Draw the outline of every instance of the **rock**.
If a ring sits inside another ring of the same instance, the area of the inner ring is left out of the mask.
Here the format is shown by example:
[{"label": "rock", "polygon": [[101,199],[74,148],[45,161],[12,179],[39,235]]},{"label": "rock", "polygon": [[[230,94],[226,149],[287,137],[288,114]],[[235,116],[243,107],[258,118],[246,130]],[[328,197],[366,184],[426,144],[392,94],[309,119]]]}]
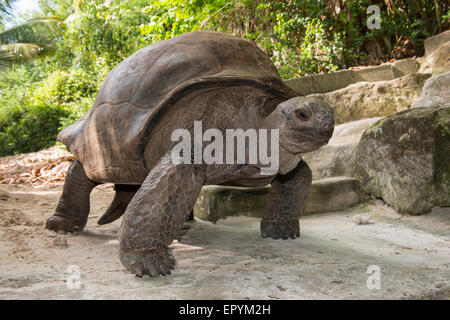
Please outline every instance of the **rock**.
[{"label": "rock", "polygon": [[349,85],[355,83],[352,70],[341,70],[336,72],[324,74],[319,74],[306,76],[295,79],[285,80],[285,84],[304,95],[315,93],[323,93],[332,91],[340,89]]},{"label": "rock", "polygon": [[306,154],[303,158],[308,164],[312,172],[313,179],[316,180],[337,176],[351,176],[353,173],[354,151],[358,143],[353,143],[346,145],[327,145],[313,152]]},{"label": "rock", "polygon": [[350,207],[362,201],[363,199],[360,190],[359,182],[356,178],[342,176],[340,177],[332,177],[313,181],[310,194],[303,215],[308,215],[342,210]]},{"label": "rock", "polygon": [[362,189],[369,194],[382,199],[400,213],[419,214],[427,212],[434,206],[450,206],[450,104],[441,107],[417,108],[408,110],[384,118],[368,129],[363,135],[355,151],[355,167],[354,176],[360,179]]},{"label": "rock", "polygon": [[111,246],[118,246],[119,244],[119,240],[117,239],[112,239],[114,240],[110,240],[106,242],[106,245]]},{"label": "rock", "polygon": [[425,51],[425,55],[429,55],[435,51],[443,44],[450,42],[450,30],[441,33],[425,39],[424,43]]},{"label": "rock", "polygon": [[404,59],[395,61],[392,65],[394,77],[395,78],[401,77],[409,74],[413,74],[418,72],[420,67],[419,63],[414,59],[410,58],[406,59]]},{"label": "rock", "polygon": [[[268,200],[271,187],[267,186],[262,188],[252,188],[221,186],[204,186],[194,207],[194,214],[198,219],[214,222],[230,216],[248,216],[262,218],[264,214],[264,209]],[[345,209],[358,203],[362,200],[364,195],[360,191],[358,180],[350,177],[333,177],[329,178],[313,181],[309,198],[305,209],[302,215],[308,215]]]},{"label": "rock", "polygon": [[422,74],[416,73],[392,80],[388,81],[370,82],[362,82],[354,84],[342,89],[327,93],[310,95],[322,99],[335,108],[335,120],[337,124],[368,118],[393,114],[406,109],[420,97],[422,88],[425,82],[430,76],[429,74]]},{"label": "rock", "polygon": [[370,214],[356,214],[358,215],[354,215],[351,219],[351,222],[355,223],[357,225],[366,224],[370,223],[370,219],[372,218]]},{"label": "rock", "polygon": [[372,118],[363,119],[342,124],[335,127],[332,138],[329,140],[328,145],[345,145],[357,143],[359,142],[361,137],[365,130],[377,122],[382,118],[380,117],[374,117]]},{"label": "rock", "polygon": [[409,57],[408,59],[398,60],[392,64],[388,63],[377,66],[364,67],[360,67],[356,70],[352,69],[346,69],[331,73],[317,74],[302,77],[294,79],[285,80],[286,85],[299,92],[305,95],[317,93],[325,93],[341,89],[358,82],[373,82],[390,80],[410,74],[413,74],[418,72],[420,66],[416,60]]},{"label": "rock", "polygon": [[352,70],[353,74],[354,82],[374,82],[390,80],[394,79],[393,69],[391,64],[381,64],[383,65],[376,66],[364,67],[357,70]]},{"label": "rock", "polygon": [[441,288],[445,286],[446,284],[443,282],[439,283],[438,283],[434,286],[437,288]]},{"label": "rock", "polygon": [[422,61],[421,66],[419,72],[426,73],[431,73],[434,75],[450,71],[450,30],[447,31],[429,38],[424,41],[425,51],[425,55]]},{"label": "rock", "polygon": [[67,239],[60,237],[55,237],[53,241],[53,246],[58,247],[67,248],[68,246]]},{"label": "rock", "polygon": [[449,42],[442,45],[435,51],[429,55],[424,57],[421,65],[420,72],[425,73],[431,73],[434,75],[436,75],[450,71],[450,42]]},{"label": "rock", "polygon": [[354,151],[364,131],[379,120],[382,118],[380,117],[375,117],[346,123],[336,126],[332,137],[327,145],[317,150],[307,154],[303,157],[310,167],[315,180],[336,176],[351,176],[353,172],[354,155]]},{"label": "rock", "polygon": [[430,65],[431,69],[433,75],[436,75],[450,71],[450,42],[447,42],[439,47],[431,56],[428,60],[430,61]]},{"label": "rock", "polygon": [[427,107],[433,107],[441,105],[450,103],[450,71],[445,73],[431,77],[425,83],[422,92],[422,97],[413,104],[410,108]]},{"label": "rock", "polygon": [[214,222],[222,218],[225,218],[229,216],[249,216],[262,218],[271,188],[270,186],[259,188],[236,187],[222,186],[205,186],[202,189],[194,207],[194,214],[198,219]]}]

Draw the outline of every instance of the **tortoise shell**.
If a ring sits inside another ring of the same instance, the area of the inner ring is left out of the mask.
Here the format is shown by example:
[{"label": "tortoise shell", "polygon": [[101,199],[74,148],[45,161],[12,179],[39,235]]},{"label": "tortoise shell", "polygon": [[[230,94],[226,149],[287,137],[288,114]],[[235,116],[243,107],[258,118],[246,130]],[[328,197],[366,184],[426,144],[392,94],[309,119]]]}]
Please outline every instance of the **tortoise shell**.
[{"label": "tortoise shell", "polygon": [[[132,177],[145,177],[148,173],[143,154],[146,143],[151,136],[153,127],[175,102],[193,91],[205,88],[246,85],[264,88],[276,103],[260,107],[273,110],[279,102],[300,95],[284,85],[276,68],[267,55],[254,44],[244,39],[219,32],[203,31],[195,31],[153,44],[138,51],[121,62],[109,73],[101,87],[92,107],[79,121],[61,131],[58,136],[58,141],[63,142],[82,164],[88,177],[99,182],[113,182],[120,183],[122,170],[126,167]],[[142,181],[132,181],[137,184]]]}]

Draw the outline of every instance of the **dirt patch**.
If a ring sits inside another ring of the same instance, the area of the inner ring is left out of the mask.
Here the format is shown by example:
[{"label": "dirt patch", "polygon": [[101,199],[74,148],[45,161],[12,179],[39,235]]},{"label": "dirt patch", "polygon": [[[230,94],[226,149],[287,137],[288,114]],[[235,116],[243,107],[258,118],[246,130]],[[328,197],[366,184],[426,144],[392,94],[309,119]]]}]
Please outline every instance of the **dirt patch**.
[{"label": "dirt patch", "polygon": [[[429,216],[427,225],[419,222],[425,218],[412,216],[405,219],[378,203],[356,207],[350,210],[307,217],[301,220],[301,239],[285,241],[260,238],[258,219],[242,217],[221,220],[216,224],[200,221],[186,223],[177,239],[171,246],[178,264],[171,276],[153,279],[146,277],[140,279],[127,272],[118,259],[120,221],[99,227],[96,222],[106,209],[113,197],[113,185],[102,185],[94,189],[91,198],[91,212],[86,229],[76,235],[55,233],[44,229],[45,220],[52,215],[63,187],[37,187],[18,185],[0,185],[0,189],[7,197],[0,201],[0,298],[5,299],[216,299],[406,299],[447,299],[449,291],[450,257],[450,211],[443,209]],[[367,288],[367,268],[372,265],[380,266],[381,274],[381,288],[372,290]],[[371,224],[357,225],[350,221],[355,214],[372,214]],[[79,279],[79,286],[70,286],[74,279]]]}]

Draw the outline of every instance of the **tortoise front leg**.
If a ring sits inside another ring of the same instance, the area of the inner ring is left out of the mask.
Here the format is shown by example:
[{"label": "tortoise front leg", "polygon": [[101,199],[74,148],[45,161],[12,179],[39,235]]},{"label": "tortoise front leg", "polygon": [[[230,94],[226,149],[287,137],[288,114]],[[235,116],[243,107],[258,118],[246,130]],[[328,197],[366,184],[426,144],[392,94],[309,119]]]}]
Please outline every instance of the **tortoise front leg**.
[{"label": "tortoise front leg", "polygon": [[274,239],[286,239],[290,238],[294,239],[300,236],[299,218],[306,204],[307,199],[312,181],[312,174],[307,164],[302,159],[295,169],[285,175],[279,175],[272,183],[272,189],[270,194],[270,198],[265,210],[265,214],[261,222],[261,235],[265,238],[270,237]]},{"label": "tortoise front leg", "polygon": [[175,261],[168,246],[172,241],[190,213],[205,181],[205,169],[200,166],[180,164],[176,165],[172,163],[169,152],[151,171],[139,190],[129,204],[122,221],[120,239],[120,260],[130,271],[140,277],[146,274],[154,277],[169,274],[175,265]]}]

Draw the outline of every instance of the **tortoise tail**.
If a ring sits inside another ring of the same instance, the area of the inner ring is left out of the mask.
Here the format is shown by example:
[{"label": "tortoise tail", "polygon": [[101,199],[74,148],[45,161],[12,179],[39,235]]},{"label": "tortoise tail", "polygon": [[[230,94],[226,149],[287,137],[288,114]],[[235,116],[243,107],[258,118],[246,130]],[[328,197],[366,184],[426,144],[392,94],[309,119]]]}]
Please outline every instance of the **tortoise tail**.
[{"label": "tortoise tail", "polygon": [[116,220],[122,216],[125,212],[128,205],[135,194],[139,189],[141,185],[120,185],[116,184],[114,188],[116,192],[113,200],[109,207],[106,211],[98,221],[98,225],[102,225],[110,223]]}]

